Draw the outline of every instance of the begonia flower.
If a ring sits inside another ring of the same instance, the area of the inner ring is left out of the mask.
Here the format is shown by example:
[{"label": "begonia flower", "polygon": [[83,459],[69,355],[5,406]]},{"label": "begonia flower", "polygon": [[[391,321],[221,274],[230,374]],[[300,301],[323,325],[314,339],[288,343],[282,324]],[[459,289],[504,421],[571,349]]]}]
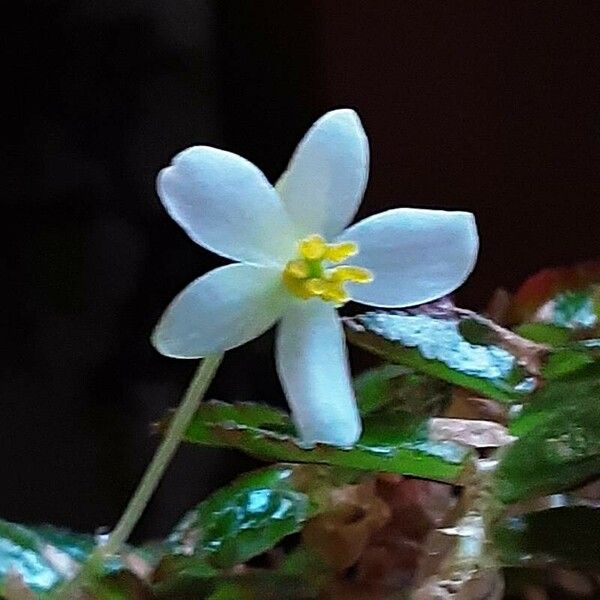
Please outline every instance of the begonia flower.
[{"label": "begonia flower", "polygon": [[472,213],[405,208],[393,209],[371,216],[348,228],[362,200],[369,172],[369,145],[358,116],[350,109],[339,109],[326,114],[315,123],[298,146],[284,174],[273,187],[255,165],[233,153],[207,146],[192,147],[175,156],[171,165],[160,172],[157,184],[159,196],[170,215],[197,244],[236,262],[213,270],[192,282],[170,304],[153,333],[153,344],[164,355],[180,358],[199,358],[240,346],[278,324],[276,340],[277,369],[301,440],[308,445],[319,442],[348,447],[359,439],[361,424],[351,381],[343,328],[336,309],[350,300],[376,307],[401,307],[428,302],[449,293],[463,283],[475,264],[479,241]]}]

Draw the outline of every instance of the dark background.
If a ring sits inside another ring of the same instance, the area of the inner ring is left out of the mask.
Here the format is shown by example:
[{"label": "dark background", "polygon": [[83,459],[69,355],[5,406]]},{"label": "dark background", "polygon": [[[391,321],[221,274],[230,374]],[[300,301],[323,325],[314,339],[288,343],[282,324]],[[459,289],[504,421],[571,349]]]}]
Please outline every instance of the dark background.
[{"label": "dark background", "polygon": [[[469,209],[477,215],[482,244],[478,268],[459,294],[464,305],[482,306],[497,285],[513,288],[528,274],[540,268],[598,257],[599,22],[596,2],[352,2],[348,1],[212,2],[193,0],[91,0],[75,2],[20,2],[4,25],[9,55],[6,124],[8,186],[4,190],[7,283],[4,288],[1,440],[2,446],[0,516],[24,522],[48,521],[87,531],[116,521],[156,446],[147,426],[177,402],[195,365],[158,356],[147,339],[162,310],[182,287],[221,260],[194,245],[162,209],[154,191],[155,175],[179,149],[204,142],[234,151],[258,164],[272,180],[280,174],[298,140],[316,118],[332,107],[351,106],[359,112],[371,141],[372,167],[370,183],[360,217],[399,205]],[[238,453],[183,448],[136,532],[138,539],[165,533],[186,508],[253,462]],[[267,335],[227,356],[210,394],[226,400],[282,401],[271,358],[271,337]]]}]

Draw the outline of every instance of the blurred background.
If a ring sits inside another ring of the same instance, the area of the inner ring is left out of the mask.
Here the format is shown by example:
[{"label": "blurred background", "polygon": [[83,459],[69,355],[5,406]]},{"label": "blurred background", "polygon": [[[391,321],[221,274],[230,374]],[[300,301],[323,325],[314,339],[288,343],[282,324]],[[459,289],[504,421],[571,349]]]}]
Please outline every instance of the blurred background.
[{"label": "blurred background", "polygon": [[[149,334],[164,308],[179,290],[221,260],[193,244],[163,210],[154,191],[155,176],[175,153],[192,144],[210,144],[241,154],[260,166],[272,181],[282,172],[294,147],[311,123],[328,109],[347,105],[358,110],[371,142],[371,179],[359,217],[397,206],[434,207],[474,211],[483,243],[477,268],[458,296],[463,305],[480,308],[498,285],[512,289],[536,269],[598,257],[600,48],[596,2],[543,2],[313,1],[95,0],[63,2],[38,0],[18,2],[5,26],[9,61],[7,154],[5,276],[0,437],[2,444],[0,516],[22,522],[47,521],[85,531],[115,523],[157,445],[148,425],[177,402],[196,365],[159,356],[148,343]],[[136,532],[137,540],[164,534],[187,508],[254,462],[234,452],[183,447]],[[271,355],[272,338],[270,334],[228,355],[209,395],[226,400],[282,402]]]}]

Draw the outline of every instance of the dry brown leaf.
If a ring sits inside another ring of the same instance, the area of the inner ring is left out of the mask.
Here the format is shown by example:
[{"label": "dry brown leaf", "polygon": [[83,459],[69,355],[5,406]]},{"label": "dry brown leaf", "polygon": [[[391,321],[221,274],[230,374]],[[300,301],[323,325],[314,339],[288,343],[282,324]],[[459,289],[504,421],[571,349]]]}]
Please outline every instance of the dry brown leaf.
[{"label": "dry brown leaf", "polygon": [[428,419],[428,438],[436,441],[452,441],[475,448],[495,448],[509,444],[516,440],[515,436],[510,435],[507,429],[500,424],[485,420],[463,419],[438,417]]},{"label": "dry brown leaf", "polygon": [[600,503],[600,480],[596,480],[589,483],[582,487],[577,489],[572,492],[574,496],[587,500],[593,503]]},{"label": "dry brown leaf", "polygon": [[486,308],[485,313],[494,321],[500,325],[507,325],[509,320],[509,315],[511,303],[511,294],[503,288],[497,288],[494,292]]},{"label": "dry brown leaf", "polygon": [[413,581],[423,550],[423,542],[429,532],[441,523],[442,518],[452,500],[452,487],[447,485],[407,478],[391,474],[379,474],[377,481],[377,493],[391,509],[391,518],[385,527],[375,532],[356,565],[356,580],[365,584],[377,582],[389,589],[398,590],[407,588]]},{"label": "dry brown leaf", "polygon": [[468,318],[487,328],[494,338],[494,343],[516,357],[518,362],[532,375],[540,375],[541,369],[544,359],[550,351],[549,346],[528,340],[509,330],[499,325],[495,322],[472,311],[464,309],[456,308],[455,311],[457,315]]},{"label": "dry brown leaf", "polygon": [[383,527],[390,520],[391,512],[388,506],[375,492],[375,481],[372,479],[365,482],[332,490],[329,499],[331,509],[308,522],[302,533],[304,541],[312,548],[319,553],[327,564],[338,571],[344,570],[357,562],[373,533]]},{"label": "dry brown leaf", "polygon": [[479,419],[496,422],[506,426],[508,420],[508,407],[494,400],[473,396],[471,391],[458,387],[454,387],[451,404],[445,412],[444,416],[452,418],[469,419]]},{"label": "dry brown leaf", "polygon": [[439,580],[433,577],[411,594],[411,600],[501,600],[504,595],[504,581],[500,572],[492,569],[476,571],[464,578]]},{"label": "dry brown leaf", "polygon": [[8,600],[36,600],[36,596],[28,587],[25,583],[21,575],[15,571],[10,571],[7,576],[4,587],[4,597]]}]

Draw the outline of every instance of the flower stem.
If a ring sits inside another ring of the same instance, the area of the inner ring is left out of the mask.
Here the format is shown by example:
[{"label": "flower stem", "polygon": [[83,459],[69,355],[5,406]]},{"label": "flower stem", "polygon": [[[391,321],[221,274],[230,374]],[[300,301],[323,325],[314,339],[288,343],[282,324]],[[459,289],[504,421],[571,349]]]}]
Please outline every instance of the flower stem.
[{"label": "flower stem", "polygon": [[156,451],[135,492],[116,526],[109,536],[105,544],[97,547],[87,560],[76,577],[57,593],[56,598],[70,598],[69,593],[76,589],[76,585],[83,582],[88,571],[86,565],[93,571],[100,564],[105,556],[116,553],[127,540],[156,489],[176,451],[185,432],[216,372],[223,358],[223,354],[213,354],[203,359],[186,391],[181,403],[175,412],[161,443]]},{"label": "flower stem", "polygon": [[164,437],[125,511],[103,547],[104,554],[111,554],[117,552],[122,544],[126,542],[158,485],[166,469],[173,457],[178,447],[182,437],[198,407],[222,360],[222,355],[212,355],[207,357],[202,361],[191,382],[180,405],[174,415]]}]

